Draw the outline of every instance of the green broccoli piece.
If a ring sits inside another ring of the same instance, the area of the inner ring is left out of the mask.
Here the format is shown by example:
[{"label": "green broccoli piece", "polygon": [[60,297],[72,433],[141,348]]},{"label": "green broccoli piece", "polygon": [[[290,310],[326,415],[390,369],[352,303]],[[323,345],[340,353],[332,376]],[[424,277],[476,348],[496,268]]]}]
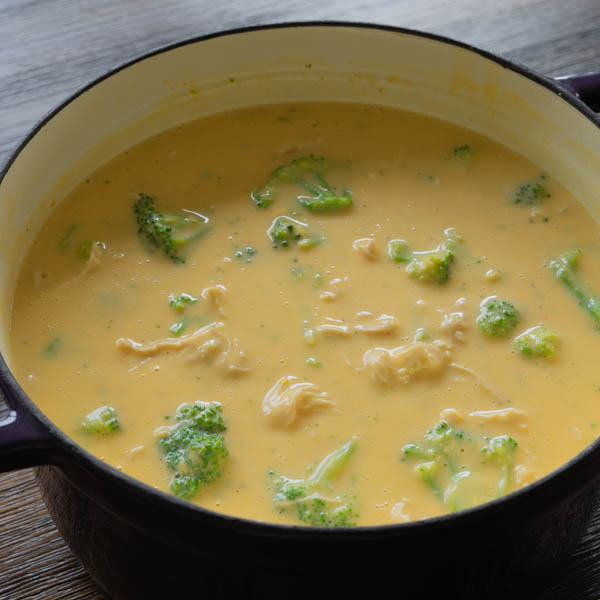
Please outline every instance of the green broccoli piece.
[{"label": "green broccoli piece", "polygon": [[413,342],[419,342],[427,340],[429,336],[427,332],[424,328],[420,327],[421,328],[417,328],[413,337]]},{"label": "green broccoli piece", "polygon": [[413,258],[407,266],[406,271],[410,276],[424,282],[431,282],[441,284],[447,282],[449,278],[450,266],[454,258],[454,254],[447,250],[440,252],[437,251],[433,252],[415,254]]},{"label": "green broccoli piece", "polygon": [[159,447],[165,455],[167,465],[174,474],[169,487],[173,494],[184,498],[192,498],[198,491],[200,486],[214,482],[221,474],[221,464],[228,457],[229,453],[223,433],[226,429],[222,414],[222,406],[218,403],[197,402],[180,406],[175,415],[177,423],[170,427],[160,428],[165,435],[158,440]]},{"label": "green broccoli piece", "polygon": [[186,259],[180,254],[183,247],[202,236],[208,232],[208,219],[196,213],[183,210],[176,214],[166,214],[159,211],[156,207],[155,198],[141,192],[134,204],[134,212],[138,228],[138,232],[146,237],[150,244],[159,248],[170,258],[176,262],[185,263]]},{"label": "green broccoli piece", "polygon": [[110,434],[120,430],[120,426],[115,409],[109,406],[102,406],[87,414],[81,424],[81,429],[87,433],[98,434]]},{"label": "green broccoli piece", "polygon": [[465,435],[462,431],[454,429],[445,421],[442,421],[425,433],[424,439],[440,447],[444,446],[455,438],[461,440],[465,438]]},{"label": "green broccoli piece", "polygon": [[186,327],[186,323],[183,321],[178,321],[174,323],[169,327],[169,330],[173,335],[177,337],[181,335],[182,334]]},{"label": "green broccoli piece", "polygon": [[314,247],[323,241],[323,237],[310,230],[308,225],[290,217],[284,216],[278,216],[273,221],[271,225],[267,230],[267,234],[272,243],[273,248],[281,247],[285,248],[295,244],[299,247],[306,249]]},{"label": "green broccoli piece", "polygon": [[482,454],[489,460],[500,467],[502,475],[498,485],[498,493],[505,494],[508,490],[511,482],[515,451],[518,445],[516,441],[511,437],[507,435],[502,435],[491,438],[488,443],[481,450]]},{"label": "green broccoli piece", "polygon": [[[514,192],[513,199],[513,204],[521,204],[530,206],[539,204],[551,196],[551,195],[543,185],[538,181],[531,181],[517,186]],[[545,175],[540,177],[542,180],[546,179]]]},{"label": "green broccoli piece", "polygon": [[556,333],[542,325],[538,325],[527,330],[515,338],[515,342],[520,352],[525,356],[549,357],[554,355],[557,341],[559,339]]},{"label": "green broccoli piece", "polygon": [[[186,293],[182,293],[178,295],[172,294],[169,295],[169,306],[178,312],[183,313],[189,305],[198,303],[198,298]],[[183,333],[187,326],[189,321],[187,317],[183,314],[181,320],[177,321],[170,326],[169,330],[174,336],[178,337]]]},{"label": "green broccoli piece", "polygon": [[466,144],[462,144],[464,145],[457,146],[452,149],[452,157],[464,161],[469,160],[473,157],[474,153],[472,147]]},{"label": "green broccoli piece", "polygon": [[550,261],[550,268],[555,274],[559,280],[563,282],[575,297],[580,305],[584,307],[596,322],[600,324],[600,298],[587,289],[577,272],[578,268],[579,257],[581,253],[581,249],[570,249],[563,252],[558,259],[554,259]]},{"label": "green broccoli piece", "polygon": [[294,510],[299,521],[308,525],[320,527],[350,527],[356,525],[357,514],[352,500],[344,501],[338,496],[332,494],[333,486],[331,481],[342,468],[355,449],[355,439],[353,438],[324,458],[309,477],[305,479],[292,479],[271,471],[270,475],[275,477],[274,483],[275,493],[273,497],[273,501],[281,511]]},{"label": "green broccoli piece", "polygon": [[275,186],[280,182],[291,182],[309,192],[309,196],[299,195],[298,200],[304,207],[312,211],[325,212],[347,209],[352,206],[352,197],[348,191],[339,194],[327,183],[322,174],[330,165],[325,158],[311,154],[293,160],[289,163],[277,167],[270,175],[265,185],[253,191],[251,197],[257,207],[266,208],[271,204],[275,197]]},{"label": "green broccoli piece", "polygon": [[407,262],[411,261],[411,253],[409,249],[406,241],[401,239],[392,239],[388,244],[388,254],[391,259],[395,262]]},{"label": "green broccoli piece", "polygon": [[[58,249],[63,252],[70,248],[74,241],[74,237],[80,226],[75,223],[69,226],[60,237],[57,244]],[[90,257],[95,240],[91,239],[85,239],[75,246],[75,255],[82,260],[87,261]]]},{"label": "green broccoli piece", "polygon": [[439,471],[439,462],[434,460],[432,461],[427,461],[417,464],[414,471],[425,484],[430,488],[433,493],[440,501],[444,502],[444,491],[440,486],[437,479],[438,469]]},{"label": "green broccoli piece", "polygon": [[243,248],[237,247],[234,256],[239,259],[245,259],[246,263],[251,263],[255,254],[258,252],[253,246],[247,246]]},{"label": "green broccoli piece", "polygon": [[563,266],[567,267],[574,271],[578,269],[579,262],[579,258],[582,253],[581,249],[577,248],[572,248],[564,251],[559,258],[559,261],[563,263]]},{"label": "green broccoli piece", "polygon": [[54,358],[58,355],[61,350],[63,345],[63,341],[62,337],[58,336],[48,342],[43,349],[42,354],[43,358]]},{"label": "green broccoli piece", "polygon": [[494,295],[484,300],[480,306],[480,313],[476,320],[483,333],[490,336],[497,337],[507,337],[517,324],[519,319],[518,312],[512,303],[504,300],[498,300]]},{"label": "green broccoli piece", "polygon": [[308,327],[303,329],[303,334],[304,340],[308,346],[313,346],[315,345],[317,341],[317,337],[316,330]]},{"label": "green broccoli piece", "polygon": [[86,239],[78,246],[77,251],[77,256],[82,260],[87,260],[90,258],[94,241],[90,239]]},{"label": "green broccoli piece", "polygon": [[[419,445],[412,443],[406,444],[401,450],[401,461],[406,462],[416,462],[414,472],[431,491],[436,498],[452,510],[459,510],[486,500],[499,493],[506,493],[510,489],[515,450],[518,445],[513,438],[505,435],[492,438],[482,437],[480,441],[468,434],[451,426],[445,421],[441,421],[425,433],[423,443]],[[479,466],[489,463],[494,469],[490,472],[480,472]],[[481,457],[482,453],[484,457],[483,463]]]},{"label": "green broccoli piece", "polygon": [[173,308],[179,312],[183,312],[188,305],[198,303],[198,298],[186,293],[182,293],[177,296],[173,294],[169,294],[169,306]]},{"label": "green broccoli piece", "polygon": [[427,458],[429,457],[428,453],[419,446],[413,443],[409,443],[403,447],[402,452],[405,456],[411,456],[423,458]]},{"label": "green broccoli piece", "polygon": [[78,224],[71,224],[64,232],[60,237],[57,244],[58,249],[62,251],[66,250],[71,244],[73,235],[78,228]]},{"label": "green broccoli piece", "polygon": [[[424,436],[425,444],[421,446],[412,443],[405,445],[402,449],[403,460],[416,458],[423,461],[415,465],[415,472],[432,491],[435,496],[442,502],[446,502],[443,481],[443,477],[446,470],[451,477],[460,471],[455,464],[462,452],[462,446],[472,440],[461,431],[453,428],[445,421],[441,421],[426,432]],[[451,502],[450,507],[454,510],[458,509]]]},{"label": "green broccoli piece", "polygon": [[350,502],[339,506],[332,506],[330,502],[318,497],[298,503],[298,516],[299,520],[311,526],[322,527],[355,527],[358,516]]},{"label": "green broccoli piece", "polygon": [[456,233],[454,229],[450,228],[444,232],[444,239],[440,245],[432,251],[418,252],[412,252],[412,258],[406,267],[406,272],[413,278],[426,283],[431,283],[442,284],[448,281],[450,274],[450,267],[454,259],[455,251],[461,241],[461,237]]}]

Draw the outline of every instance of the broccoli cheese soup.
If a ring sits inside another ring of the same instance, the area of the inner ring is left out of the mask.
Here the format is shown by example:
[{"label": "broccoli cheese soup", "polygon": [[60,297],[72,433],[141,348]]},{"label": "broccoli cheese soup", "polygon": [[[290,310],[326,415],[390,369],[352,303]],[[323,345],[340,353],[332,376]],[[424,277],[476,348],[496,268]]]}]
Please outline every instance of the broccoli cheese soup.
[{"label": "broccoli cheese soup", "polygon": [[114,467],[157,488],[213,510],[257,520],[316,526],[359,526],[421,519],[483,503],[529,484],[564,463],[596,438],[600,415],[600,376],[595,368],[600,318],[600,247],[597,222],[559,183],[533,163],[482,136],[431,118],[380,107],[310,103],[256,107],[194,121],[144,141],[89,175],[58,207],[37,236],[23,264],[14,294],[11,325],[12,358],[21,385],[45,414],[79,444]]}]

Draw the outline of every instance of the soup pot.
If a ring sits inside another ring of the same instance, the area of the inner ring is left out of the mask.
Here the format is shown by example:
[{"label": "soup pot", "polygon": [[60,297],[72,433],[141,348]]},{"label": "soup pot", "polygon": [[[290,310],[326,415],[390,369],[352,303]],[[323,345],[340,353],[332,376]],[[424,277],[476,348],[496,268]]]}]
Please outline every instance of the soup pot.
[{"label": "soup pot", "polygon": [[63,103],[34,128],[2,169],[0,188],[0,293],[2,312],[0,386],[10,411],[0,423],[0,471],[34,466],[41,493],[62,536],[101,588],[114,599],[173,597],[183,592],[240,594],[246,597],[324,595],[326,591],[354,593],[364,583],[374,592],[386,585],[441,591],[447,597],[497,597],[517,585],[534,584],[572,550],[593,515],[600,481],[600,444],[596,442],[553,473],[505,497],[469,510],[416,522],[333,530],[258,522],[215,513],[152,488],[103,463],[61,432],[29,399],[11,373],[12,359],[7,337],[12,290],[22,255],[57,202],[85,175],[132,144],[181,122],[222,111],[259,104],[292,101],[345,101],[392,106],[444,119],[488,136],[534,161],[580,199],[595,218],[600,210],[600,120],[579,97],[591,99],[600,87],[599,76],[591,75],[558,83],[486,52],[438,36],[383,26],[334,23],[300,23],[235,30],[186,41],[148,54],[96,80]]}]

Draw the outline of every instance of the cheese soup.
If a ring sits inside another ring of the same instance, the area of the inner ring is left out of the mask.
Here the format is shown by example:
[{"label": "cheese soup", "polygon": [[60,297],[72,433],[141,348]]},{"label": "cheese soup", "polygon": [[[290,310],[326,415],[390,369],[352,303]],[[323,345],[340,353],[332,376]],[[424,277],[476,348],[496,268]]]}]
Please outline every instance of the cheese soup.
[{"label": "cheese soup", "polygon": [[599,336],[600,248],[597,222],[548,172],[487,138],[433,118],[373,106],[307,103],[256,107],[191,122],[144,141],[87,176],[57,208],[37,236],[23,264],[14,294],[10,335],[16,375],[29,396],[56,425],[101,460],[157,488],[216,511],[262,521],[319,526],[360,526],[422,519],[489,501],[538,479],[571,458],[596,438],[600,415]]}]

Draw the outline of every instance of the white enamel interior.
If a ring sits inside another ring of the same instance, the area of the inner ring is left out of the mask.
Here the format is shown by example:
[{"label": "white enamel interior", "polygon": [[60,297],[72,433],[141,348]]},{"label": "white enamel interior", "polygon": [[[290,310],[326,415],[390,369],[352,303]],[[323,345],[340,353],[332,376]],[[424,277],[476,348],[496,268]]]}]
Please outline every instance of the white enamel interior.
[{"label": "white enamel interior", "polygon": [[1,310],[0,349],[9,361],[6,335],[14,278],[24,252],[56,203],[87,174],[128,146],[153,134],[187,120],[238,107],[275,102],[306,100],[376,103],[411,110],[448,120],[493,138],[534,161],[574,193],[596,217],[600,210],[600,129],[559,96],[531,80],[473,52],[419,35],[352,26],[334,27],[324,26],[274,28],[238,33],[184,45],[137,62],[85,91],[48,121],[18,155],[0,186],[0,301]]}]

